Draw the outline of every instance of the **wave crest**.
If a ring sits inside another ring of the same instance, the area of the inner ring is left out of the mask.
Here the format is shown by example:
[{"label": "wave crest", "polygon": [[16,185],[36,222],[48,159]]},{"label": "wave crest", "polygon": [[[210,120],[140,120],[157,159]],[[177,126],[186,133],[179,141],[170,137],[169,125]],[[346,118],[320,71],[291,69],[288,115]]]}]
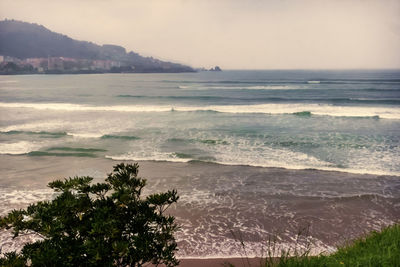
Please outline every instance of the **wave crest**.
[{"label": "wave crest", "polygon": [[243,105],[221,105],[199,106],[176,106],[160,105],[156,106],[152,105],[132,105],[124,106],[120,105],[110,106],[93,106],[64,103],[45,103],[41,104],[27,103],[0,103],[0,107],[11,108],[32,108],[42,110],[53,110],[76,111],[101,111],[124,112],[168,112],[175,111],[188,112],[209,111],[225,113],[258,113],[275,115],[278,114],[292,114],[306,112],[315,115],[339,117],[370,117],[386,119],[400,119],[400,108],[396,107],[369,107],[347,106],[340,106],[325,104],[265,104]]}]

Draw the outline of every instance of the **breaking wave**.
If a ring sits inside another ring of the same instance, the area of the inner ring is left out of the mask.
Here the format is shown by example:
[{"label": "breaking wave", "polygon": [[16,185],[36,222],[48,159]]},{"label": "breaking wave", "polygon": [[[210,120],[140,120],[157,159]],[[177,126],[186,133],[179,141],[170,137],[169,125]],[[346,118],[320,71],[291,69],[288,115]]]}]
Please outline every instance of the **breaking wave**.
[{"label": "breaking wave", "polygon": [[[83,105],[64,103],[43,103],[39,104],[29,103],[0,103],[0,107],[11,108],[31,108],[41,110],[79,111],[102,111],[125,112],[168,112],[173,111],[188,112],[207,111],[225,113],[259,113],[275,115],[280,114],[298,114],[306,111],[314,115],[340,117],[367,117],[387,119],[400,119],[400,108],[396,107],[376,107],[340,106],[325,104],[265,104],[243,105],[220,105],[198,106],[182,106],[160,105],[135,105],[95,106]],[[67,133],[73,135],[78,134]]]},{"label": "breaking wave", "polygon": [[0,143],[0,154],[17,155],[27,154],[28,153],[36,149],[41,146],[40,145],[36,143],[24,141],[18,141],[20,142],[10,143]]}]

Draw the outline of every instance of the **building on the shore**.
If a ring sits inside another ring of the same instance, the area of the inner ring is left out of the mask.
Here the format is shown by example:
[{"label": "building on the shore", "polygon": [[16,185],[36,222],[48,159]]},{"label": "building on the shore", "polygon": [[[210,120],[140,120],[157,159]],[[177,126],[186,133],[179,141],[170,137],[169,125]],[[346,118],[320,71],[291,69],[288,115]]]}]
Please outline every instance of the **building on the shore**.
[{"label": "building on the shore", "polygon": [[11,57],[10,56],[0,55],[0,65],[4,66],[8,63],[13,63],[17,66],[22,67],[28,67],[38,72],[53,71],[69,72],[86,71],[109,71],[113,68],[117,67],[118,68],[122,66],[121,62],[117,61],[109,60],[95,60],[74,58],[62,57],[57,57],[37,58],[27,58],[22,60],[17,58]]},{"label": "building on the shore", "polygon": [[5,55],[1,56],[3,57],[3,61],[1,62],[11,62],[16,64],[20,64],[23,62],[20,59],[13,57]]},{"label": "building on the shore", "polygon": [[46,63],[47,66],[47,58],[28,58],[24,60],[26,64],[30,64],[31,65],[36,69],[43,68],[43,67]]}]

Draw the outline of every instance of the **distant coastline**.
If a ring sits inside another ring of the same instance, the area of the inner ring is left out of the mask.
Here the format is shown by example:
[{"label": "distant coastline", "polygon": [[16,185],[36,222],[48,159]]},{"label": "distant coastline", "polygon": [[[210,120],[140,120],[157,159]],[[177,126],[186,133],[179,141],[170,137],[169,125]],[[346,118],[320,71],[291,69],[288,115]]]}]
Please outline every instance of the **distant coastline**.
[{"label": "distant coastline", "polygon": [[119,73],[174,73],[197,72],[202,71],[219,72],[223,70],[218,66],[208,69],[203,68],[195,69],[167,68],[158,67],[146,68],[138,68],[124,64],[124,62],[108,60],[93,60],[74,58],[57,57],[20,59],[8,56],[0,55],[0,75],[10,75],[45,74],[96,74]]},{"label": "distant coastline", "polygon": [[25,66],[14,68],[9,68],[0,65],[0,75],[48,75],[57,74],[55,75],[66,74],[70,75],[73,74],[100,74],[123,73],[177,73],[194,72],[198,72],[195,70],[188,71],[182,70],[183,71],[175,70],[170,71],[162,69],[156,69],[138,70],[122,68],[113,68],[108,70],[100,69],[89,69],[67,70],[61,70],[57,69],[51,70],[45,70],[41,71],[36,68],[28,67],[23,67]]},{"label": "distant coastline", "polygon": [[159,60],[159,59],[151,57],[145,57],[133,51],[127,51],[124,47],[110,44],[98,45],[91,42],[75,40],[65,35],[53,32],[41,25],[14,20],[5,20],[0,22],[0,74],[6,75],[27,74],[80,74],[103,73],[170,73],[197,72],[194,68],[183,64]]}]

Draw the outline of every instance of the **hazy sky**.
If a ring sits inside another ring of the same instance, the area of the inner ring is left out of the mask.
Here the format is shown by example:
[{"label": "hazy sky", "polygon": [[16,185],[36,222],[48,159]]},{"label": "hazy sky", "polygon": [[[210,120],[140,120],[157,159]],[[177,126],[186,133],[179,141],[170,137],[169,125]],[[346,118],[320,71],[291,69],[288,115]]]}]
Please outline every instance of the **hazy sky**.
[{"label": "hazy sky", "polygon": [[300,1],[278,0],[263,1],[259,0],[209,0],[114,0],[67,0],[0,0],[0,19],[14,19],[41,24],[53,31],[65,34],[75,39],[91,41],[100,44],[117,44],[146,56],[153,56],[161,59],[184,63],[196,67],[209,67],[218,65],[226,69],[348,68],[400,68],[400,0],[304,0]]}]

